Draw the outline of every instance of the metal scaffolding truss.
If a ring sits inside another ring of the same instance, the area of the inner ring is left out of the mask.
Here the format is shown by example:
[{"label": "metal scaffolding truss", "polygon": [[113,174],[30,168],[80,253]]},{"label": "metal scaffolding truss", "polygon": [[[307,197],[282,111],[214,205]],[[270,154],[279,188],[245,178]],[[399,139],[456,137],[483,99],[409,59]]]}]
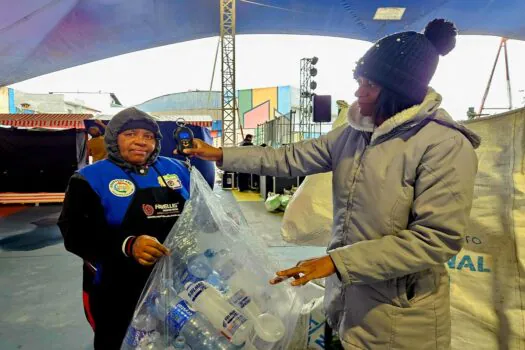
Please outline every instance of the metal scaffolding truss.
[{"label": "metal scaffolding truss", "polygon": [[303,58],[300,62],[300,98],[299,121],[299,128],[298,132],[302,134],[306,133],[309,127],[312,122],[312,93],[311,89],[312,77],[310,73],[313,66],[312,63],[312,59],[308,58]]},{"label": "metal scaffolding truss", "polygon": [[[509,111],[513,109],[512,98],[512,94],[510,74],[509,67],[507,44],[508,38],[501,38],[498,50],[493,66],[486,89],[482,100],[478,115],[476,116],[480,117],[483,116],[484,110],[503,110],[508,109]],[[485,107],[485,105],[491,86],[494,75],[502,49],[503,49],[504,53],[505,65],[506,79],[507,91],[509,106],[500,108],[489,108]]]},{"label": "metal scaffolding truss", "polygon": [[221,0],[220,24],[222,63],[222,146],[236,146],[236,118],[237,110],[235,68],[235,47],[236,5],[235,7],[236,0]]}]

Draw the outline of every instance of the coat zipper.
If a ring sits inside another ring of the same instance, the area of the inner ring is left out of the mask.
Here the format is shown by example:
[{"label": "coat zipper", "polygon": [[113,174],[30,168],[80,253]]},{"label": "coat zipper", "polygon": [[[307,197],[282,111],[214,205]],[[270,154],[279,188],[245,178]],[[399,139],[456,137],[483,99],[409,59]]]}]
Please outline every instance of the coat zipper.
[{"label": "coat zipper", "polygon": [[[345,219],[343,231],[343,236],[347,232],[350,220],[353,215],[353,199],[355,188],[356,180],[361,168],[363,160],[366,154],[366,153],[370,146],[370,140],[365,140],[366,144],[364,149],[359,156],[357,163],[356,169],[353,173],[352,181],[349,195],[347,203],[347,210],[348,214]],[[345,238],[343,244],[347,244],[346,239]]]}]

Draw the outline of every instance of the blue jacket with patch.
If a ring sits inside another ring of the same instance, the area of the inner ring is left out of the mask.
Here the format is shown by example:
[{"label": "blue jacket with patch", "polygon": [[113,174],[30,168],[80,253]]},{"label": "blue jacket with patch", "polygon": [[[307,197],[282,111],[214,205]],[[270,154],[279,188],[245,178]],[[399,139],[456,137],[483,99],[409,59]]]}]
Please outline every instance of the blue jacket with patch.
[{"label": "blue jacket with patch", "polygon": [[[121,225],[125,215],[136,191],[136,185],[141,189],[157,187],[165,187],[164,181],[171,187],[181,192],[182,196],[187,200],[189,196],[189,181],[190,181],[188,169],[180,162],[176,160],[160,156],[150,169],[146,175],[141,175],[125,170],[108,160],[99,161],[79,171],[79,173],[88,183],[101,200],[101,204],[104,209],[104,215],[108,224],[113,227],[117,227]],[[159,176],[164,176],[164,180]]]},{"label": "blue jacket with patch", "polygon": [[90,262],[100,262],[117,259],[128,258],[123,254],[122,245],[130,233],[121,231],[122,223],[137,188],[142,189],[164,187],[164,183],[153,167],[163,176],[165,181],[175,188],[186,200],[189,196],[189,171],[180,161],[164,157],[159,157],[146,173],[142,175],[120,167],[108,160],[104,160],[84,168],[71,177],[67,190],[63,207],[58,223],[64,238],[64,243],[67,250]]}]

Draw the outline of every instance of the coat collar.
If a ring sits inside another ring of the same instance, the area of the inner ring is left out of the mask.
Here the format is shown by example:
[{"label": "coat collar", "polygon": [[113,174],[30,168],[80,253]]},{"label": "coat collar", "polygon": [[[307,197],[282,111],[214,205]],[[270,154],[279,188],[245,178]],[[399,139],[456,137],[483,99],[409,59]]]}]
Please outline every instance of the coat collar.
[{"label": "coat collar", "polygon": [[446,111],[439,108],[442,101],[442,96],[430,87],[423,102],[399,113],[390,118],[378,127],[375,126],[371,117],[360,116],[357,101],[351,105],[347,116],[349,124],[353,129],[372,133],[371,144],[380,137],[390,133],[396,129],[405,126],[408,128],[414,127],[427,118],[430,117],[440,124],[451,128],[456,129],[466,136],[476,149],[480,143],[480,138],[475,134],[464,126],[454,121]]}]

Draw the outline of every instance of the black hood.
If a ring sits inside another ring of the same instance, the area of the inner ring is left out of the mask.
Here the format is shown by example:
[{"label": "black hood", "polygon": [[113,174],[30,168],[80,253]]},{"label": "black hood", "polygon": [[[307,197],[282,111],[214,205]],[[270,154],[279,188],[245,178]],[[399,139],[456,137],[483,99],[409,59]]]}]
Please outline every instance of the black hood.
[{"label": "black hood", "polygon": [[123,110],[115,115],[110,121],[107,126],[104,137],[105,142],[108,153],[109,160],[121,167],[130,169],[136,171],[140,169],[141,167],[128,163],[121,157],[118,145],[117,138],[123,126],[128,122],[134,120],[139,120],[150,124],[155,133],[156,141],[155,149],[148,160],[146,166],[153,164],[157,159],[159,155],[161,147],[160,143],[162,136],[157,122],[148,114],[134,107],[131,107]]}]

